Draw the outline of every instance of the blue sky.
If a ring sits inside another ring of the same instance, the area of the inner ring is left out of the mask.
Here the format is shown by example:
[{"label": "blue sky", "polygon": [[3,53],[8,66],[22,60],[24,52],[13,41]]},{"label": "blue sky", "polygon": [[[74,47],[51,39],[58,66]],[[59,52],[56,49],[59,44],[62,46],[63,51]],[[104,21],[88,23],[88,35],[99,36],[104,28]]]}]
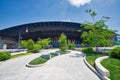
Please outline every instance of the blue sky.
[{"label": "blue sky", "polygon": [[2,29],[14,26],[23,24],[36,22],[49,21],[66,21],[77,22],[81,23],[86,21],[87,20],[91,20],[90,16],[86,13],[85,12],[86,9],[91,9],[97,12],[98,14],[95,19],[96,20],[100,19],[103,16],[109,16],[110,18],[110,20],[108,20],[107,25],[108,25],[110,29],[118,30],[118,33],[120,33],[120,0],[0,0],[0,29]]}]

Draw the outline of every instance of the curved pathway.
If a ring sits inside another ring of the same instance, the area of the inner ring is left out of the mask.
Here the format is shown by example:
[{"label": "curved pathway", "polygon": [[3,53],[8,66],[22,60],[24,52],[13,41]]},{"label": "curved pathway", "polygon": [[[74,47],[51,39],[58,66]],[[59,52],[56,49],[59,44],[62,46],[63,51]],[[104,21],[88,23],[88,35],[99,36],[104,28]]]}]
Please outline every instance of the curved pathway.
[{"label": "curved pathway", "polygon": [[76,51],[71,51],[71,53],[55,57],[48,61],[45,66],[33,68],[29,68],[25,66],[26,62],[30,61],[31,60],[36,57],[40,56],[42,54],[55,51],[57,50],[45,50],[43,51],[39,54],[39,53],[26,56],[14,59],[8,60],[4,62],[1,62],[0,65],[0,80],[100,80],[98,76],[91,71],[85,64],[83,60],[83,54],[80,53]]}]

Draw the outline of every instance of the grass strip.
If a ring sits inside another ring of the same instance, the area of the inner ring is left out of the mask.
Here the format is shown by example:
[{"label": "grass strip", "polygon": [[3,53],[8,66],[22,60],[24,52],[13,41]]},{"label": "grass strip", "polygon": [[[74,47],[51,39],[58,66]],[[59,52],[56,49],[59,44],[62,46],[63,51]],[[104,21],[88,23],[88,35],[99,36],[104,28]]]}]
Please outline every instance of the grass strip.
[{"label": "grass strip", "polygon": [[102,55],[95,53],[90,53],[92,54],[87,54],[86,57],[86,61],[87,59],[88,63],[94,67],[95,60],[99,57],[103,56]]},{"label": "grass strip", "polygon": [[36,65],[46,63],[44,62],[48,61],[48,59],[40,57],[39,57],[37,58],[36,58],[30,62],[28,63],[31,65]]},{"label": "grass strip", "polygon": [[15,58],[27,55],[34,54],[30,52],[27,53],[23,53],[19,54],[11,55],[11,59],[14,58]]},{"label": "grass strip", "polygon": [[108,77],[112,80],[120,80],[120,60],[118,59],[113,58],[110,58],[103,60],[101,63],[106,69],[110,71],[110,77]]}]

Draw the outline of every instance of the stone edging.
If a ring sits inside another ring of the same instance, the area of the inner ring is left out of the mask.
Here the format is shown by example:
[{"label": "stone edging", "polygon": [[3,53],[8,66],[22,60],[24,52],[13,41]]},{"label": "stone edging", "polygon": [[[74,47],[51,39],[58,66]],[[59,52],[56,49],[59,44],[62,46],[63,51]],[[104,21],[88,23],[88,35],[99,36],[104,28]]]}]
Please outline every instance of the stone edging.
[{"label": "stone edging", "polygon": [[29,67],[40,67],[44,65],[45,65],[46,61],[45,63],[36,65],[31,65],[28,63],[26,63],[26,66]]},{"label": "stone edging", "polygon": [[104,77],[99,73],[98,72],[98,71],[87,62],[86,57],[85,55],[84,58],[83,58],[85,63],[90,69],[91,70],[103,80],[111,80],[109,78],[105,77]]},{"label": "stone edging", "polygon": [[107,77],[111,74],[110,73],[107,69],[102,66],[100,62],[104,60],[105,59],[109,58],[109,56],[102,56],[104,57],[100,57],[95,60],[95,67],[98,72],[103,76],[104,80],[111,80]]}]

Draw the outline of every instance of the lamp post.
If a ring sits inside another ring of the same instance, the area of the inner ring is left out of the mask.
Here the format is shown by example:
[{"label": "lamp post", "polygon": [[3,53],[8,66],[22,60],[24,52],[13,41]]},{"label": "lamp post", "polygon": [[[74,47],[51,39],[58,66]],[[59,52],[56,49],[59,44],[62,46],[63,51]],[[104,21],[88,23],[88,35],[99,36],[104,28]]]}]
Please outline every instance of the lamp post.
[{"label": "lamp post", "polygon": [[[21,36],[22,30],[20,30],[18,34],[18,50],[20,47],[20,41],[22,37]],[[25,31],[27,34],[28,30],[28,27],[26,27]]]}]

